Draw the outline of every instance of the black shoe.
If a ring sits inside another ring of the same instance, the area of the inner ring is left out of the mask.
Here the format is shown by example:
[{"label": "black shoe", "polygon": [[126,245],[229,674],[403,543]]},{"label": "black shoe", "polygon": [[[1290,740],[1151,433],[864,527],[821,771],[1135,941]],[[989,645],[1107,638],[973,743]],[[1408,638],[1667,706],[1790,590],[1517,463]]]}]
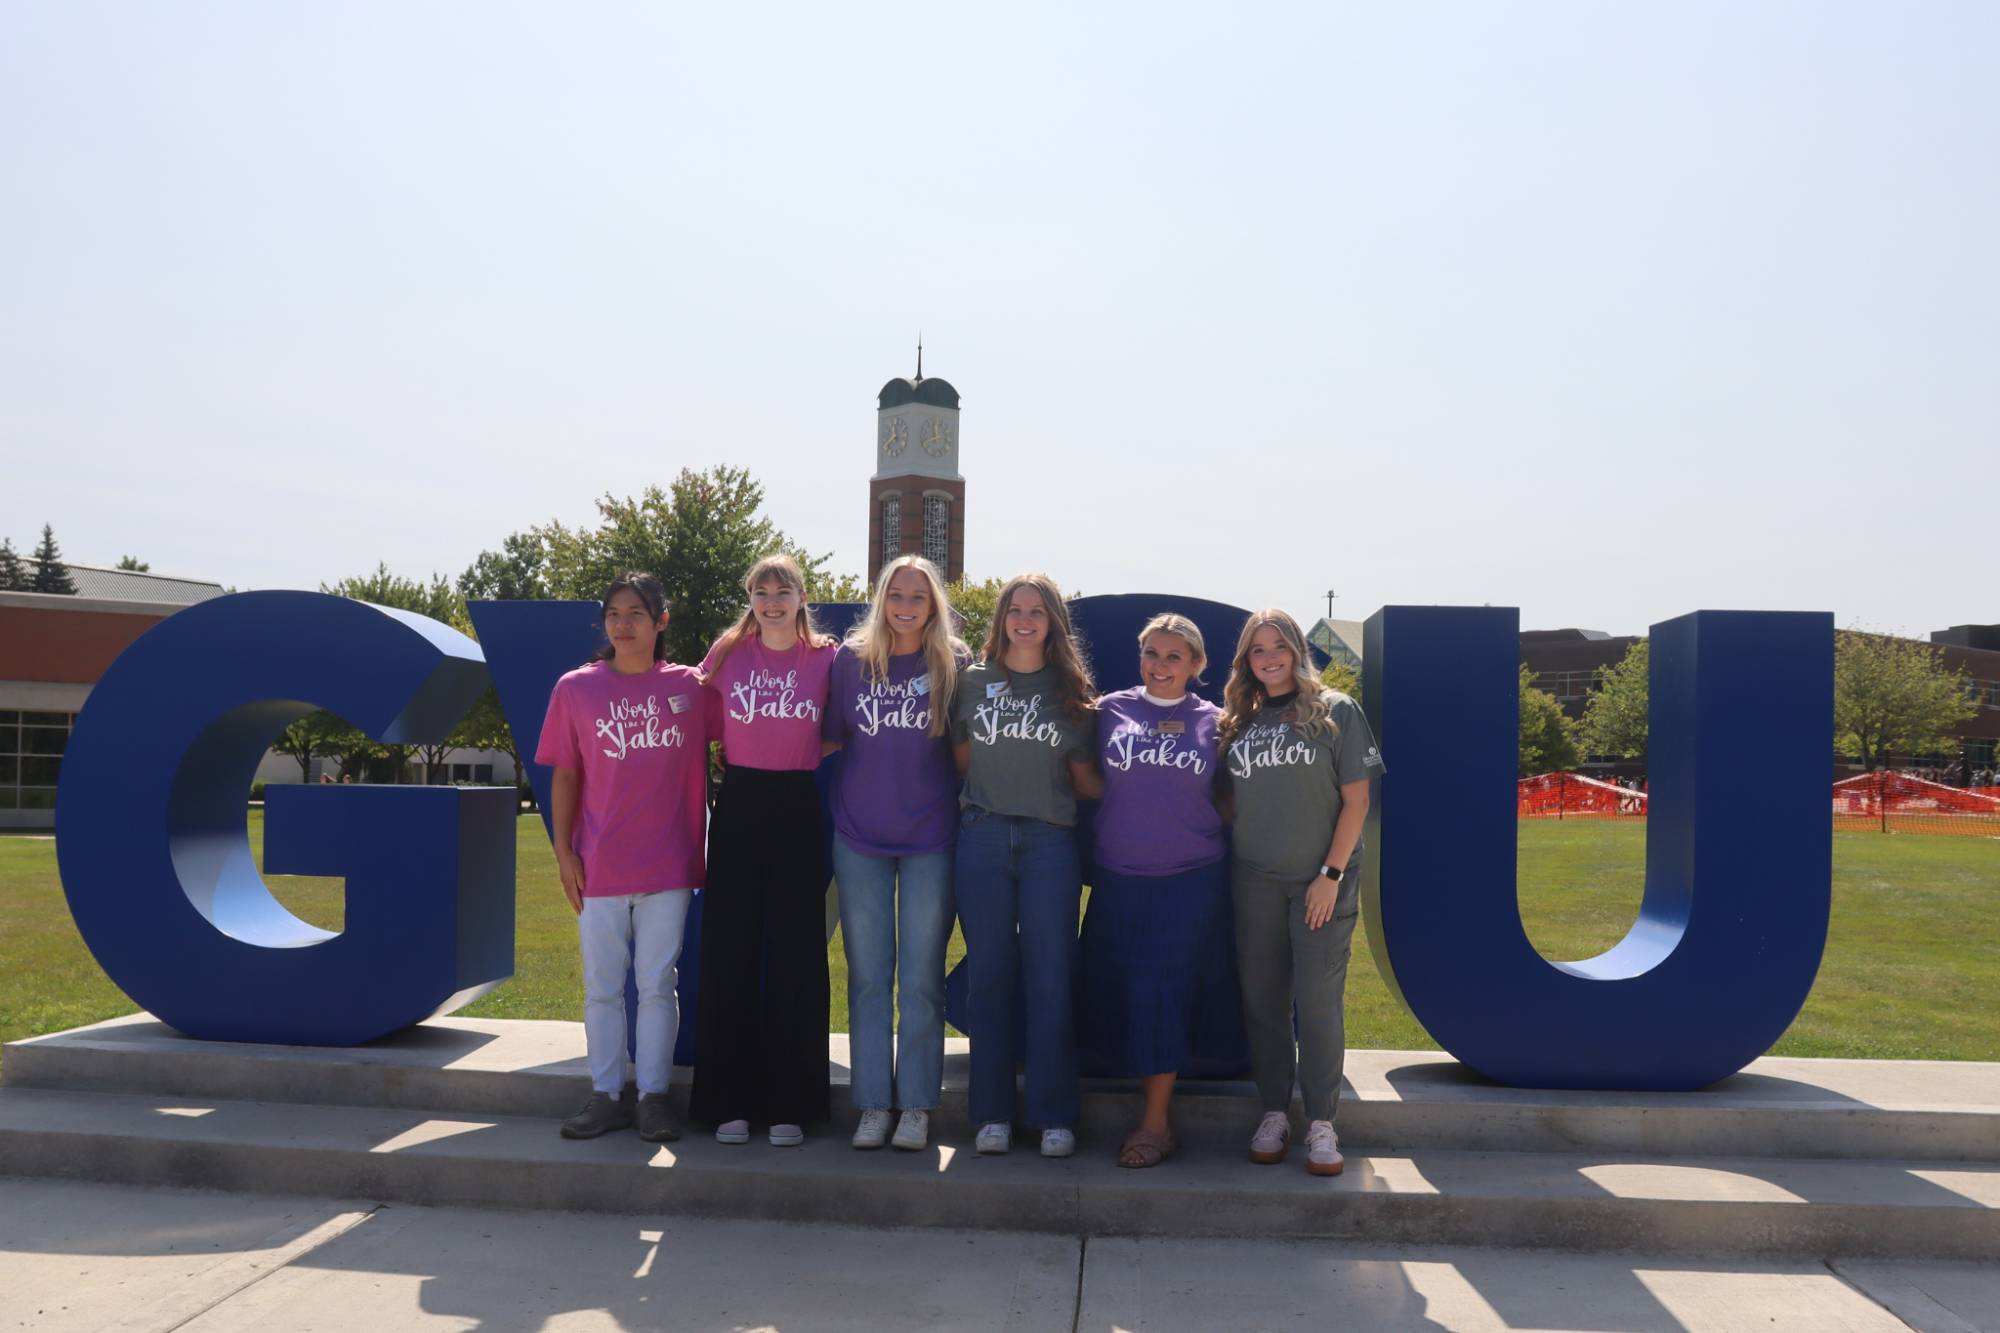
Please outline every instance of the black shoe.
[{"label": "black shoe", "polygon": [[664,1093],[642,1095],[638,1101],[637,1114],[637,1133],[642,1140],[657,1143],[678,1141],[682,1135],[682,1128],[672,1110],[668,1095]]},{"label": "black shoe", "polygon": [[561,1125],[560,1136],[569,1139],[585,1139],[594,1138],[614,1130],[630,1127],[633,1123],[632,1112],[617,1094],[593,1091],[584,1108]]}]

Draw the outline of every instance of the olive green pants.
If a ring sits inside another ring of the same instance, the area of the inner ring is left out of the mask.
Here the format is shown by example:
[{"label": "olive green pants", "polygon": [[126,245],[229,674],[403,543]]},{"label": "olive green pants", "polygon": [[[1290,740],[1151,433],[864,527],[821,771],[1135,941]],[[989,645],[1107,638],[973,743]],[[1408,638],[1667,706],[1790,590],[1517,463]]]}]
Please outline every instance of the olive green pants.
[{"label": "olive green pants", "polygon": [[[1344,987],[1359,904],[1353,874],[1346,876],[1333,918],[1314,931],[1304,923],[1307,882],[1275,878],[1238,864],[1231,866],[1236,960],[1253,1075],[1264,1111],[1288,1111],[1296,1076],[1308,1120],[1334,1120],[1344,1069]],[[1294,1043],[1293,1011],[1297,1017],[1297,1039]]]}]

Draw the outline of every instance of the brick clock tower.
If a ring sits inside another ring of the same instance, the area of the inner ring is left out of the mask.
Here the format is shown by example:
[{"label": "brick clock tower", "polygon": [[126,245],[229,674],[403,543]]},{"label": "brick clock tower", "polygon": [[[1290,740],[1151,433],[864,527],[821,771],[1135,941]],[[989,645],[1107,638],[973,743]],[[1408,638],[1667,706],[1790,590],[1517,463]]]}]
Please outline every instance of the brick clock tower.
[{"label": "brick clock tower", "polygon": [[879,392],[875,440],[876,469],[870,481],[868,578],[871,590],[883,565],[901,554],[920,554],[931,560],[950,581],[963,577],[965,484],[959,472],[959,392],[944,379],[923,376],[920,346],[916,377],[891,379]]}]

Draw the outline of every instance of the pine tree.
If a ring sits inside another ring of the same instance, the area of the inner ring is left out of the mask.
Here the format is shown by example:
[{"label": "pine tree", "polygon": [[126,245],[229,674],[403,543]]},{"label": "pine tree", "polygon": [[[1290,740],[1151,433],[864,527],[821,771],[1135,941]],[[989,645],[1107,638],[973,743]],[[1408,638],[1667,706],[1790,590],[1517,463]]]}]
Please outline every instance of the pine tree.
[{"label": "pine tree", "polygon": [[30,590],[39,593],[75,595],[77,590],[61,557],[50,525],[45,524],[41,541],[34,555],[34,568]]},{"label": "pine tree", "polygon": [[30,579],[10,539],[0,538],[0,591],[25,591],[30,585]]}]

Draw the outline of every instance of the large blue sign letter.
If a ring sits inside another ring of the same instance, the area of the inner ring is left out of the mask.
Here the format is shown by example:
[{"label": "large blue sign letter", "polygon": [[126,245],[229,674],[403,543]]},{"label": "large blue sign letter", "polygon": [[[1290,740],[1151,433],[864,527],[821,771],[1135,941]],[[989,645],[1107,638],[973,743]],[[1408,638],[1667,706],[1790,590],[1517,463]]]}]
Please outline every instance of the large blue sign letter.
[{"label": "large blue sign letter", "polygon": [[248,841],[245,800],[255,770],[278,732],[316,707],[328,708],[380,741],[412,743],[442,739],[487,684],[478,645],[428,618],[318,593],[260,592],[220,598],[177,613],[135,642],[103,676],[77,720],[63,763],[58,800],[59,859],[65,891],[81,935],[113,982],[162,1021],[195,1037],[230,1040],[342,1045],[368,1041],[463,1004],[506,980],[512,971],[515,796],[511,789],[335,787],[267,789],[266,864],[272,872],[347,876],[346,928],[337,935],[309,926],[279,905],[257,874]]},{"label": "large blue sign letter", "polygon": [[1830,899],[1830,821],[1825,793],[1832,691],[1832,619],[1821,613],[1698,612],[1652,627],[1646,884],[1638,920],[1623,941],[1595,959],[1551,964],[1537,954],[1520,922],[1515,895],[1518,615],[1513,609],[1387,607],[1366,622],[1364,704],[1390,761],[1380,803],[1371,810],[1365,895],[1379,969],[1427,1031],[1457,1059],[1496,1080],[1517,1086],[1663,1090],[1699,1088],[1733,1073],[1768,1049],[1795,1017],[1814,981],[1825,941]]}]

